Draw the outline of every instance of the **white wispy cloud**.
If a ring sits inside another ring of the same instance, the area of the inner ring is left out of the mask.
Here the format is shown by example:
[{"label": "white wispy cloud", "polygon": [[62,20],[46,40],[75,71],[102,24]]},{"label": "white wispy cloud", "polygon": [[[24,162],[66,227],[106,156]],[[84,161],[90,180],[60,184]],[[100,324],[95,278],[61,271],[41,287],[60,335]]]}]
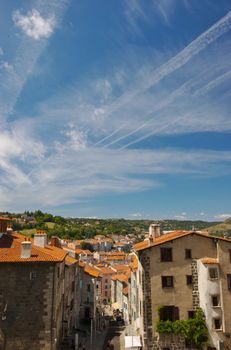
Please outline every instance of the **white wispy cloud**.
[{"label": "white wispy cloud", "polygon": [[229,218],[231,218],[231,213],[227,214],[229,213],[224,213],[222,214],[218,214],[213,217],[216,219],[221,220],[225,220]]},{"label": "white wispy cloud", "polygon": [[48,38],[53,34],[55,27],[56,24],[55,17],[53,16],[46,18],[42,17],[40,13],[40,12],[35,9],[30,10],[26,15],[21,14],[20,10],[16,10],[13,14],[13,20],[16,26],[17,26],[28,36],[36,40],[44,38]]},{"label": "white wispy cloud", "polygon": [[[1,199],[1,205],[7,208],[10,204],[12,208],[23,209],[24,202],[32,208],[56,206],[73,203],[91,198],[106,193],[125,193],[142,191],[165,185],[160,181],[158,176],[162,174],[184,174],[184,176],[202,176],[207,177],[217,173],[216,170],[219,166],[219,174],[230,174],[231,170],[227,165],[231,163],[231,152],[192,151],[188,152],[172,150],[128,150],[124,151],[110,150],[99,148],[86,148],[75,151],[68,149],[64,149],[51,157],[42,159],[30,164],[30,172],[24,172],[22,165],[17,168],[19,170],[18,177],[14,183],[14,192],[8,188],[12,183],[13,179],[6,183],[4,181],[8,176],[2,176],[0,182],[0,189],[4,195]],[[13,177],[14,171],[13,167],[10,171]],[[7,166],[2,164],[4,172]],[[150,177],[144,175],[152,175],[152,180]],[[15,186],[17,181],[18,186]]]},{"label": "white wispy cloud", "polygon": [[[0,117],[1,123],[6,123],[9,116],[13,113],[15,105],[22,91],[36,64],[38,59],[43,51],[45,50],[48,38],[53,32],[55,28],[53,22],[57,25],[59,24],[68,4],[67,0],[56,1],[56,0],[51,3],[43,1],[37,2],[37,7],[28,12],[27,15],[22,15],[18,9],[12,15],[15,25],[19,26],[27,34],[24,36],[16,36],[17,43],[16,45],[17,49],[11,62],[3,62],[0,84],[1,95],[0,98]],[[49,22],[45,22],[47,18]],[[30,38],[36,39],[32,41]],[[42,38],[45,40],[37,40]]]}]

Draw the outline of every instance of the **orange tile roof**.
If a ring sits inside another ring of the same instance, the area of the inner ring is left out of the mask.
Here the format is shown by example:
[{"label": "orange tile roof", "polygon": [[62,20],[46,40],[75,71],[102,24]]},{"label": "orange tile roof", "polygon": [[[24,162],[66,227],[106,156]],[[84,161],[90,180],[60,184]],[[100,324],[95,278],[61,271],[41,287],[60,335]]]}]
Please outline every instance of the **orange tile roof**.
[{"label": "orange tile roof", "polygon": [[105,259],[110,260],[125,260],[125,257],[123,256],[119,256],[113,255],[115,256],[109,256]]},{"label": "orange tile roof", "polygon": [[129,277],[127,275],[123,274],[118,274],[116,278],[118,279],[116,280],[119,280],[121,282],[128,282]]},{"label": "orange tile roof", "polygon": [[231,243],[231,240],[226,238],[218,237],[209,235],[206,233],[204,233],[196,231],[183,231],[177,230],[179,231],[173,231],[169,233],[161,235],[160,237],[156,238],[155,238],[154,242],[148,242],[148,240],[143,240],[145,241],[136,244],[132,247],[137,251],[140,251],[146,249],[154,247],[179,238],[190,235],[196,235],[212,239],[222,240]]},{"label": "orange tile roof", "polygon": [[123,272],[130,271],[130,267],[127,265],[122,264],[118,264],[116,265],[115,266],[114,264],[113,269],[117,270],[117,272]]},{"label": "orange tile roof", "polygon": [[201,262],[204,264],[218,264],[218,262],[219,264],[218,259],[214,258],[205,257],[201,259]]},{"label": "orange tile roof", "polygon": [[72,265],[77,264],[78,261],[74,258],[69,255],[68,254],[65,258],[65,264],[69,266]]},{"label": "orange tile roof", "polygon": [[84,268],[84,272],[90,275],[91,276],[96,277],[96,278],[100,277],[100,270],[95,268],[95,267],[88,264],[86,264]]},{"label": "orange tile roof", "polygon": [[101,275],[111,275],[117,273],[111,269],[113,268],[108,267],[104,267],[97,265],[97,268],[99,268],[101,272]]},{"label": "orange tile roof", "polygon": [[44,248],[36,246],[32,242],[31,257],[29,258],[21,258],[21,243],[27,239],[22,235],[14,232],[10,234],[3,234],[0,239],[0,263],[8,262],[12,263],[21,262],[62,262],[67,254],[67,252],[60,248],[55,247],[51,246],[45,246]]}]

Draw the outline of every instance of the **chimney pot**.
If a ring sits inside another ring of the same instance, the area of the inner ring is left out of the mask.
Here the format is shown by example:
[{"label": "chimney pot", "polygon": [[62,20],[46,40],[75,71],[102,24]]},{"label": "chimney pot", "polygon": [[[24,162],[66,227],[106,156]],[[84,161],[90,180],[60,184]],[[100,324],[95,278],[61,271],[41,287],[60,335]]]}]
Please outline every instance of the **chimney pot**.
[{"label": "chimney pot", "polygon": [[19,257],[26,259],[31,257],[31,253],[32,243],[29,241],[23,241],[21,244],[21,256]]},{"label": "chimney pot", "polygon": [[[36,235],[35,233],[34,236],[34,245],[40,247],[44,248],[47,244],[47,234],[43,231],[37,231]],[[40,232],[42,233],[37,233]]]}]

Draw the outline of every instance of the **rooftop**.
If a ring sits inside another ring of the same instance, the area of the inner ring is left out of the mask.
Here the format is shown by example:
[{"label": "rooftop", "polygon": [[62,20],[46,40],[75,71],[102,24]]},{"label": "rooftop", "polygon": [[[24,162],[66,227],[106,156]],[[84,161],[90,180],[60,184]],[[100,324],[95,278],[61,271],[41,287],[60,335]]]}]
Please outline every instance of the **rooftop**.
[{"label": "rooftop", "polygon": [[211,239],[215,239],[230,242],[231,244],[231,240],[227,238],[220,237],[208,235],[207,233],[199,231],[184,231],[176,230],[178,231],[173,231],[169,233],[161,235],[161,236],[154,239],[154,241],[150,241],[149,239],[145,239],[144,241],[138,243],[133,246],[134,250],[139,251],[157,246],[173,240],[178,239],[185,236],[194,235],[205,237]]},{"label": "rooftop", "polygon": [[32,243],[31,258],[21,258],[21,243],[27,239],[22,235],[14,232],[10,234],[3,234],[0,238],[0,263],[14,263],[21,262],[25,263],[32,262],[62,262],[67,254],[67,252],[62,249],[52,246],[45,246],[44,248],[36,246]]}]

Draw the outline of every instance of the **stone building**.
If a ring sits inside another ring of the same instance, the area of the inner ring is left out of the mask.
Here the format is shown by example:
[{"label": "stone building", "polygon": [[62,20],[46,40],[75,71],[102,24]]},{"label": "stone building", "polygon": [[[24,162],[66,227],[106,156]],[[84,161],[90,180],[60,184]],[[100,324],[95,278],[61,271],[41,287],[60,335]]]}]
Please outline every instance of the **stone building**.
[{"label": "stone building", "polygon": [[1,233],[0,240],[0,349],[9,350],[38,350],[42,349],[47,350],[54,350],[58,349],[62,340],[63,322],[63,308],[64,274],[66,252],[59,248],[48,246],[45,234],[39,234],[35,235],[34,241],[27,240],[24,236],[11,231]]},{"label": "stone building", "polygon": [[78,278],[77,275],[77,260],[72,257],[68,255],[65,259],[65,263],[64,294],[64,301],[63,324],[63,336],[66,337],[71,336],[74,332],[77,322],[76,318],[77,318],[78,307],[77,290],[76,292]]},{"label": "stone building", "polygon": [[196,311],[200,306],[205,314],[209,334],[208,349],[231,349],[231,314],[229,310],[231,301],[231,240],[224,238],[210,236],[205,233],[193,231],[176,231],[165,234],[161,234],[159,225],[153,225],[150,229],[150,238],[133,246],[139,257],[139,272],[142,276],[142,283],[139,287],[143,295],[143,304],[140,311],[144,329],[142,334],[144,349],[186,349],[185,343],[170,337],[166,340],[156,332],[156,325],[159,318],[158,309],[160,306],[162,310],[160,317],[163,321],[167,320],[174,321],[178,319],[183,320],[194,317]]}]

